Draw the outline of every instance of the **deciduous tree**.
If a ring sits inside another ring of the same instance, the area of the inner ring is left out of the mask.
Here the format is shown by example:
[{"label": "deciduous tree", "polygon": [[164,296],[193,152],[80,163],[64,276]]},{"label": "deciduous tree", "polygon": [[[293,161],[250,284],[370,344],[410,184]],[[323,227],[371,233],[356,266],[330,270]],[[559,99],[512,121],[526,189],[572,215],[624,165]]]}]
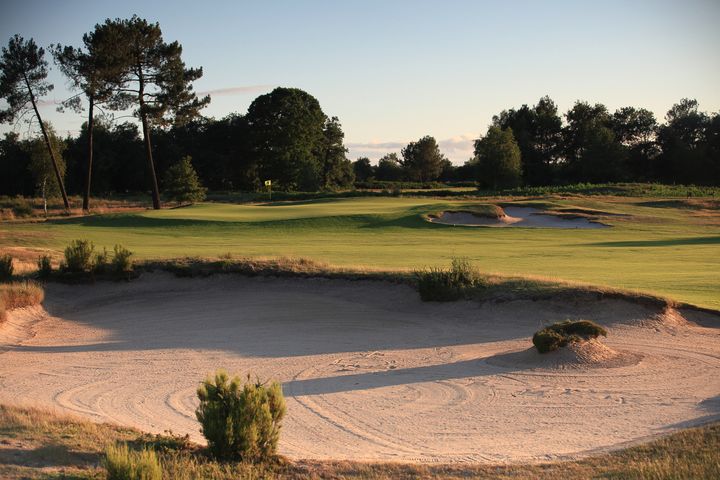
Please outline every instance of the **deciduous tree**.
[{"label": "deciduous tree", "polygon": [[485,136],[475,141],[475,161],[477,165],[479,182],[483,185],[494,189],[512,187],[519,185],[522,173],[521,166],[521,152],[510,128],[503,130],[496,126],[491,126]]}]

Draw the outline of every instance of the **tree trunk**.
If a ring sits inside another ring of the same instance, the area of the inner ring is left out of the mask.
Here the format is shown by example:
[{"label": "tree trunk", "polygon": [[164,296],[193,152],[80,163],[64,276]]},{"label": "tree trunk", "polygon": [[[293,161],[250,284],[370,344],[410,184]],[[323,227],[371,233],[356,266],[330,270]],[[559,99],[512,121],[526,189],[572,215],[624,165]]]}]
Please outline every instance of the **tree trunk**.
[{"label": "tree trunk", "polygon": [[161,209],[159,190],[152,153],[152,149],[150,136],[150,132],[147,119],[147,114],[145,110],[144,95],[144,79],[142,75],[142,71],[140,68],[139,81],[139,102],[143,133],[146,155],[151,176],[152,188],[152,193],[153,209]]},{"label": "tree trunk", "polygon": [[94,120],[94,116],[93,112],[94,106],[94,98],[89,96],[88,134],[87,155],[87,172],[84,192],[83,201],[83,212],[89,212],[89,202],[91,186],[92,167],[93,159],[93,142]]},{"label": "tree trunk", "polygon": [[65,208],[68,212],[70,209],[69,201],[68,199],[63,180],[58,167],[57,161],[44,125],[37,107],[33,93],[28,80],[26,76],[24,76],[25,82],[29,92],[32,105],[37,118],[39,122],[45,143],[51,158],[52,164],[63,200]]},{"label": "tree trunk", "polygon": [[46,180],[47,179],[43,178],[42,185],[42,194],[44,210],[44,215],[47,219],[48,215],[47,203],[46,190]]}]

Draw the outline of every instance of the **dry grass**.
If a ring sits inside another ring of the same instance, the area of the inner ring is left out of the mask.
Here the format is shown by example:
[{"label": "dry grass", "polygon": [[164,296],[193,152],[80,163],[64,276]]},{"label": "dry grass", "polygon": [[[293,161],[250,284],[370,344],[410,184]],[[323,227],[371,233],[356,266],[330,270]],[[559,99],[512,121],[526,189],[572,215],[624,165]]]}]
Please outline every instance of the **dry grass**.
[{"label": "dry grass", "polygon": [[106,424],[99,424],[42,410],[0,406],[0,479],[77,478],[105,478],[101,457],[106,447],[117,442],[126,442],[134,448],[155,448],[164,470],[164,479],[200,479],[222,480],[237,479],[415,479],[419,478],[440,479],[492,478],[497,479],[553,479],[562,478],[657,479],[720,478],[720,423],[686,430],[641,445],[580,460],[527,465],[454,465],[375,463],[340,461],[291,461],[280,458],[270,464],[258,466],[235,462],[220,463],[210,460],[200,446],[181,443],[179,448],[169,447],[167,441],[162,448],[151,440],[157,438],[132,429]]},{"label": "dry grass", "polygon": [[[402,283],[417,287],[417,277],[413,269],[387,269],[358,266],[337,266],[304,258],[292,257],[262,258],[233,258],[229,253],[215,258],[185,258],[155,261],[137,262],[134,267],[139,271],[149,271],[160,270],[171,272],[179,276],[190,277],[232,273],[251,276],[265,276],[310,278],[315,277],[322,278],[352,280],[387,281],[395,283]],[[609,298],[626,300],[653,308],[680,307],[695,308],[691,305],[681,304],[665,297],[627,289],[620,289],[573,281],[568,281],[546,276],[530,275],[509,275],[487,272],[482,272],[482,280],[474,290],[466,292],[466,297],[482,301],[542,300],[554,298],[560,300],[588,301]]]},{"label": "dry grass", "polygon": [[0,284],[0,323],[5,320],[7,310],[41,304],[44,298],[44,291],[40,285],[30,280],[20,281]]}]

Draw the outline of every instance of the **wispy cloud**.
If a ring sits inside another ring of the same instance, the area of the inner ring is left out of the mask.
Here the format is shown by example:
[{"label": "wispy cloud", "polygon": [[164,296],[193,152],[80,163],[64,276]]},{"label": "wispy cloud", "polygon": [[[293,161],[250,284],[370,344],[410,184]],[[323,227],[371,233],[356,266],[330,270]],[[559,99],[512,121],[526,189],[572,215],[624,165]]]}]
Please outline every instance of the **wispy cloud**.
[{"label": "wispy cloud", "polygon": [[60,105],[62,102],[59,100],[55,99],[49,100],[51,99],[40,99],[36,100],[38,107],[51,107]]},{"label": "wispy cloud", "polygon": [[[353,159],[361,157],[369,157],[373,162],[388,153],[395,152],[399,154],[401,149],[407,145],[410,141],[374,141],[372,142],[362,143],[350,142],[345,144],[349,151],[349,157]],[[445,139],[438,140],[438,144],[442,153],[455,164],[461,164],[468,160],[473,154],[474,147],[473,142],[478,137],[468,134],[464,134]]]},{"label": "wispy cloud", "polygon": [[275,85],[250,85],[248,86],[239,86],[224,88],[209,90],[200,92],[196,92],[198,96],[204,96],[206,95],[215,96],[232,95],[263,92],[271,89],[275,87]]}]

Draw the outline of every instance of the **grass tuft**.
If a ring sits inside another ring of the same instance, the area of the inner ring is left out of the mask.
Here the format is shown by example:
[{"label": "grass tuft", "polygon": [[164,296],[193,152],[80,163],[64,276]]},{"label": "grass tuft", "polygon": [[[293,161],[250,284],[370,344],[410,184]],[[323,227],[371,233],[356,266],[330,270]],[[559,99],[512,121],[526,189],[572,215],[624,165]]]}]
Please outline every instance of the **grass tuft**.
[{"label": "grass tuft", "polygon": [[423,301],[452,301],[468,297],[477,288],[484,285],[485,281],[479,271],[465,258],[453,258],[450,268],[433,267],[415,272],[418,290]]},{"label": "grass tuft", "polygon": [[562,322],[558,322],[535,333],[532,340],[534,345],[540,353],[545,353],[557,350],[565,346],[570,343],[583,341],[595,338],[599,336],[607,336],[607,332],[604,328],[589,320],[581,320],[575,321],[567,320]]},{"label": "grass tuft", "polygon": [[104,465],[107,471],[107,480],[161,480],[163,476],[161,465],[154,451],[145,449],[138,451],[130,450],[126,443],[108,446],[106,450]]},{"label": "grass tuft", "polygon": [[5,321],[7,310],[41,304],[44,298],[44,291],[40,285],[32,281],[28,280],[9,283],[0,284],[0,322]]}]

